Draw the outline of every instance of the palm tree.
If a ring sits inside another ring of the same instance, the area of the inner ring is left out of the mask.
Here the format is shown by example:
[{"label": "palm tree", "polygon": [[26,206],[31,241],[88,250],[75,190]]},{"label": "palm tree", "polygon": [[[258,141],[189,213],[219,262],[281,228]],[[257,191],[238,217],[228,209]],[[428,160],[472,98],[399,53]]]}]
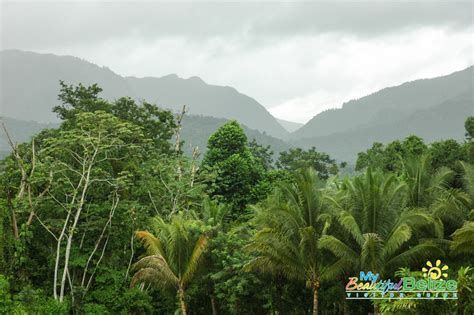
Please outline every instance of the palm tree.
[{"label": "palm tree", "polygon": [[311,168],[297,173],[293,182],[279,186],[270,198],[260,206],[254,207],[255,213],[254,222],[258,230],[246,249],[255,254],[255,258],[247,264],[246,269],[269,273],[275,276],[284,276],[291,280],[305,281],[313,292],[313,314],[318,314],[318,291],[320,286],[321,272],[321,256],[318,247],[319,239],[324,232],[325,222],[328,217],[323,211],[323,200],[322,193],[318,186],[317,173]]},{"label": "palm tree", "polygon": [[202,219],[205,223],[213,229],[217,229],[222,228],[229,216],[231,210],[229,205],[225,204],[212,200],[208,197],[203,199],[199,215],[196,214],[197,217]]},{"label": "palm tree", "polygon": [[402,160],[403,167],[402,178],[407,187],[407,207],[427,207],[435,200],[439,193],[447,189],[449,180],[453,178],[454,172],[448,168],[442,167],[435,171],[431,166],[429,155],[423,155],[419,157],[410,157],[405,160]]},{"label": "palm tree", "polygon": [[[450,247],[453,254],[474,254],[474,221],[471,220],[474,218],[474,166],[464,162],[460,162],[464,172],[464,190],[463,201],[461,210],[457,209],[458,217],[459,219],[463,220],[463,225],[456,230],[452,235],[453,240]],[[470,217],[470,221],[466,220]]]},{"label": "palm tree", "polygon": [[404,195],[407,187],[392,175],[385,176],[380,173],[375,173],[369,168],[365,174],[350,180],[346,180],[341,187],[343,194],[341,198],[332,199],[333,204],[339,209],[336,219],[337,224],[341,229],[337,230],[333,228],[333,235],[323,235],[319,242],[319,248],[329,250],[337,259],[336,263],[325,270],[327,276],[334,276],[343,272],[358,272],[362,270],[367,270],[377,273],[382,277],[402,266],[407,266],[422,259],[430,254],[440,253],[439,247],[433,241],[417,242],[427,232],[431,232],[431,236],[439,236],[442,230],[438,223],[427,212],[420,210],[409,210],[401,211],[404,207]]},{"label": "palm tree", "polygon": [[159,217],[155,218],[152,225],[155,235],[147,231],[140,231],[136,232],[136,237],[142,241],[146,249],[146,256],[142,258],[134,265],[134,269],[137,270],[131,281],[131,286],[140,283],[145,282],[156,285],[162,289],[167,289],[172,288],[176,291],[178,296],[182,314],[186,315],[185,290],[188,285],[192,280],[200,264],[202,256],[208,245],[208,236],[202,233],[195,228],[197,222],[184,219],[180,214],[172,218],[169,224]]},{"label": "palm tree", "polygon": [[459,162],[461,168],[463,172],[463,188],[447,188],[439,192],[437,199],[433,203],[430,207],[434,216],[443,222],[446,238],[453,235],[453,242],[451,248],[453,254],[462,253],[466,253],[465,249],[468,250],[470,245],[469,240],[466,236],[472,235],[473,227],[472,220],[474,217],[474,166],[464,162]]}]

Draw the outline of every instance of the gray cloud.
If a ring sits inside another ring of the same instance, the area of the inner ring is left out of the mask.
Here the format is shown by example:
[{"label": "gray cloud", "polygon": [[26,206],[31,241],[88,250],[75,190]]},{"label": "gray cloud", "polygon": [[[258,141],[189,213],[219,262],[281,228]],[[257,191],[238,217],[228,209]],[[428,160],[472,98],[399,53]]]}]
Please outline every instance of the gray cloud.
[{"label": "gray cloud", "polygon": [[145,40],[174,36],[184,37],[190,40],[200,40],[204,38],[234,36],[263,38],[293,36],[297,34],[317,34],[338,32],[362,37],[383,35],[384,33],[425,26],[442,25],[454,28],[466,28],[473,24],[472,2],[389,2],[379,1],[357,2],[334,2],[298,3],[199,3],[101,2],[97,3],[91,2],[14,2],[2,3],[2,48],[24,48],[30,49],[73,44],[80,42],[95,43],[127,37],[141,38]]}]

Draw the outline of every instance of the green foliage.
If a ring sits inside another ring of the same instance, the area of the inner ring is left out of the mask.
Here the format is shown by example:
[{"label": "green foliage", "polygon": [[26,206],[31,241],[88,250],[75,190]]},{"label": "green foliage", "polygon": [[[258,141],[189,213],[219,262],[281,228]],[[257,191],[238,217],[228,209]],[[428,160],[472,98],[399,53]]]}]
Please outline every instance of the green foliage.
[{"label": "green foliage", "polygon": [[473,116],[466,118],[465,124],[464,126],[466,131],[465,135],[467,140],[471,140],[474,139],[474,116]]},{"label": "green foliage", "polygon": [[460,160],[470,162],[474,161],[474,147],[468,142],[462,145],[452,139],[434,142],[427,146],[420,137],[410,136],[401,142],[397,140],[391,142],[386,145],[377,142],[369,149],[364,152],[359,152],[356,164],[356,170],[362,170],[370,166],[374,169],[379,169],[388,172],[399,172],[404,168],[403,161],[417,158],[423,155],[428,155],[430,164],[433,169],[437,169],[441,167],[445,167],[456,168],[456,162]]},{"label": "green foliage", "polygon": [[370,149],[365,152],[358,153],[358,157],[356,163],[356,170],[361,170],[365,168],[369,165],[375,168],[381,168],[385,165],[384,158],[384,153],[385,149],[383,143],[375,142]]},{"label": "green foliage", "polygon": [[152,228],[156,236],[147,231],[138,231],[136,234],[137,238],[142,241],[146,250],[146,255],[133,265],[136,271],[131,281],[131,287],[141,283],[148,283],[157,287],[162,290],[175,290],[178,296],[183,315],[186,315],[186,302],[185,291],[189,285],[193,280],[202,261],[203,256],[208,247],[209,237],[203,232],[203,228],[200,221],[185,219],[182,214],[173,216],[170,223],[165,222],[162,218],[158,217],[154,218]]},{"label": "green foliage", "polygon": [[11,309],[13,305],[12,298],[10,292],[10,285],[8,279],[4,276],[0,274],[0,313],[4,314],[8,313]]},{"label": "green foliage", "polygon": [[229,158],[236,154],[239,155],[245,155],[250,153],[247,144],[247,138],[237,121],[230,121],[222,126],[213,134],[211,136],[208,141],[208,151],[204,159],[203,164],[213,165]]},{"label": "green foliage", "polygon": [[265,313],[269,312],[269,288],[265,288],[265,282],[256,274],[245,272],[243,268],[250,261],[252,257],[241,249],[248,243],[248,236],[243,231],[233,230],[226,233],[219,233],[217,237],[212,240],[212,247],[211,258],[216,270],[209,275],[214,284],[214,292],[219,310],[223,313],[233,313],[240,312],[248,314]]},{"label": "green foliage", "polygon": [[40,289],[34,289],[30,286],[26,286],[19,292],[14,295],[10,293],[11,289],[10,284],[7,278],[0,274],[0,314],[48,314],[59,315],[68,314],[69,308],[68,302],[61,304],[44,294],[44,292]]},{"label": "green foliage", "polygon": [[248,145],[251,152],[254,157],[255,160],[258,161],[265,170],[268,170],[273,168],[273,152],[271,149],[270,145],[264,146],[260,145],[254,138]]},{"label": "green foliage", "polygon": [[451,245],[451,249],[454,254],[458,254],[462,253],[467,254],[474,254],[474,222],[470,221],[465,223],[463,227],[460,228],[453,233],[453,241]]},{"label": "green foliage", "polygon": [[335,160],[331,159],[329,155],[325,153],[318,152],[315,147],[313,147],[306,151],[300,148],[292,149],[280,153],[280,156],[276,164],[278,168],[280,168],[292,172],[298,171],[296,170],[310,167],[317,171],[320,178],[325,180],[329,178],[330,175],[334,175],[338,173],[338,167]]},{"label": "green foliage", "polygon": [[365,152],[359,152],[356,164],[356,170],[361,170],[370,166],[375,169],[380,169],[384,171],[396,172],[402,170],[402,160],[416,157],[425,153],[428,147],[424,143],[423,139],[413,135],[406,137],[401,143],[398,139],[384,146],[382,143],[375,142],[372,147]]},{"label": "green foliage", "polygon": [[222,126],[209,138],[208,145],[208,150],[202,163],[203,170],[208,173],[210,178],[207,182],[208,190],[210,195],[225,203],[230,204],[234,210],[233,217],[236,218],[241,214],[247,204],[254,202],[258,200],[254,190],[257,184],[262,180],[264,171],[263,166],[256,162],[247,144],[247,139],[242,129],[236,121],[231,121]]},{"label": "green foliage", "polygon": [[87,87],[80,84],[77,86],[69,86],[61,81],[61,90],[59,96],[62,105],[54,107],[53,110],[68,126],[75,123],[78,113],[103,111],[113,115],[123,121],[139,126],[146,137],[152,140],[154,149],[163,152],[169,153],[171,149],[170,140],[176,127],[173,115],[170,111],[161,109],[154,105],[146,102],[142,102],[141,106],[132,99],[128,97],[124,97],[117,99],[112,104],[99,97],[99,93],[103,90],[95,84],[91,86]]},{"label": "green foliage", "polygon": [[449,139],[447,140],[435,142],[431,144],[429,150],[431,156],[431,160],[432,166],[436,169],[445,166],[449,166],[453,167],[457,161],[464,159],[461,145],[453,139]]},{"label": "green foliage", "polygon": [[[474,153],[470,118],[466,121],[467,141],[461,144],[453,140],[439,141],[427,146],[420,137],[412,136],[386,144],[376,143],[368,150],[359,154],[357,163],[358,175],[342,179],[329,176],[338,173],[338,164],[326,154],[311,150],[293,149],[282,153],[274,169],[271,148],[254,140],[249,143],[240,125],[235,121],[224,124],[209,139],[209,148],[202,163],[173,150],[170,141],[176,125],[172,114],[145,102],[138,104],[126,97],[110,102],[99,97],[99,86],[68,86],[63,83],[60,95],[61,105],[53,109],[63,121],[59,128],[41,131],[31,142],[18,145],[15,152],[0,162],[0,314],[169,314],[190,309],[189,313],[298,314],[308,313],[313,305],[313,313],[341,313],[353,306],[352,312],[368,313],[373,306],[369,302],[356,305],[344,300],[344,283],[349,275],[365,269],[380,273],[382,277],[416,275],[422,261],[436,257],[448,263],[451,277],[457,272],[459,301],[380,301],[373,304],[388,314],[473,313],[473,273],[470,267],[474,253]],[[52,294],[61,287],[64,295],[62,299]],[[60,279],[53,281],[56,268]]]},{"label": "green foliage", "polygon": [[459,294],[459,298],[456,302],[458,311],[458,314],[472,314],[474,311],[474,270],[472,266],[466,267],[460,267],[457,274],[458,290]]},{"label": "green foliage", "polygon": [[318,314],[318,296],[323,270],[321,263],[321,251],[318,246],[321,237],[325,232],[325,228],[328,223],[328,217],[324,210],[323,196],[318,186],[317,173],[311,168],[298,171],[293,181],[281,185],[279,190],[260,206],[254,208],[255,212],[254,220],[257,230],[253,239],[246,249],[256,256],[245,266],[249,270],[255,270],[275,276],[282,276],[290,280],[301,281],[313,290],[313,314]]}]

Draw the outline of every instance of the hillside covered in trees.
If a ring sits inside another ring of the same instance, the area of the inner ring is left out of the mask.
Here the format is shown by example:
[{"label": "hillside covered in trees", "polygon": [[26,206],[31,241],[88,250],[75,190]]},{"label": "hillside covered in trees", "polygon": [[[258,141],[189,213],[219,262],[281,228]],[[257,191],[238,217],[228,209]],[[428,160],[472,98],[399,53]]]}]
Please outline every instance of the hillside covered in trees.
[{"label": "hillside covered in trees", "polygon": [[[18,144],[10,140],[8,124],[4,124],[5,142],[11,145],[11,152],[0,164],[0,314],[362,314],[373,313],[396,314],[472,314],[474,310],[474,142],[474,117],[465,117],[460,127],[465,129],[464,140],[449,139],[428,143],[415,134],[385,144],[375,143],[357,155],[356,170],[348,170],[347,165],[316,149],[284,148],[278,157],[271,154],[272,148],[248,137],[238,121],[223,121],[220,127],[208,137],[207,150],[200,159],[193,149],[187,156],[182,142],[187,116],[127,97],[110,100],[100,97],[101,87],[63,84],[59,93],[60,104],[52,110],[60,119],[60,125],[37,131],[31,140]],[[456,281],[457,299],[418,300],[346,299],[347,281],[362,271],[370,271],[384,279],[398,280],[403,277],[422,277],[426,263],[441,270],[438,260],[450,268],[442,268],[445,277]]]}]

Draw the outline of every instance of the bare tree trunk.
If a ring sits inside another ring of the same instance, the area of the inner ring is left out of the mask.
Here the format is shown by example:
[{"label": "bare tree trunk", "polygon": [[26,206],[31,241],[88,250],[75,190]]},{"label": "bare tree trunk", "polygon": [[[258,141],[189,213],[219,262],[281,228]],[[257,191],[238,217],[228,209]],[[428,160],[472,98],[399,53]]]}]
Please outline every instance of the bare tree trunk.
[{"label": "bare tree trunk", "polygon": [[69,231],[65,254],[65,260],[61,284],[59,301],[62,302],[64,297],[64,292],[66,277],[68,270],[72,241],[76,227],[80,217],[85,200],[86,196],[89,186],[90,180],[90,176],[94,162],[96,156],[98,152],[97,148],[91,158],[85,174],[84,184],[82,190],[81,195],[72,226]]},{"label": "bare tree trunk", "polygon": [[211,301],[212,315],[216,315],[218,314],[217,309],[216,303],[214,295],[211,295]]},{"label": "bare tree trunk", "polygon": [[53,283],[54,281],[53,288],[53,296],[56,301],[58,297],[57,292],[57,286],[59,267],[60,256],[61,244],[62,240],[65,234],[65,233],[68,223],[70,215],[70,211],[69,211],[64,223],[62,230],[57,240],[56,253],[54,276]]},{"label": "bare tree trunk", "polygon": [[[126,272],[125,276],[124,281],[126,281],[128,277],[132,263],[134,255],[134,233],[132,230],[132,233],[130,241],[131,254],[130,257]],[[133,224],[132,228],[134,226]]]},{"label": "bare tree trunk", "polygon": [[[180,154],[181,137],[182,121],[183,118],[186,112],[186,107],[184,104],[181,112],[176,118],[176,122],[175,135],[176,139],[175,146],[175,152],[177,156]],[[181,161],[182,160],[178,159],[177,166],[177,171],[179,180],[181,180],[182,174],[182,170]]]},{"label": "bare tree trunk", "polygon": [[187,313],[185,301],[184,289],[181,286],[178,290],[179,300],[180,301],[181,313],[183,315],[187,315]]},{"label": "bare tree trunk", "polygon": [[17,241],[19,238],[19,233],[17,221],[16,216],[16,214],[13,208],[11,211],[12,229],[14,237]]},{"label": "bare tree trunk", "polygon": [[195,178],[195,175],[199,168],[197,165],[197,160],[199,156],[199,151],[198,147],[194,147],[192,153],[192,160],[191,177],[191,181],[190,186],[193,187]]},{"label": "bare tree trunk", "polygon": [[[99,237],[96,241],[95,245],[93,250],[89,256],[83,271],[83,275],[81,283],[81,286],[84,287],[86,280],[88,269],[92,259],[99,248],[101,242],[108,228],[110,234],[110,230],[112,223],[112,219],[119,201],[119,196],[115,195],[114,194],[112,202],[112,206],[109,213],[109,217],[103,228]],[[103,249],[105,249],[107,245],[106,241],[104,245],[103,244]],[[97,267],[100,261],[100,260],[99,260],[96,265]],[[89,283],[92,277],[92,275],[90,279],[89,277]],[[87,287],[84,293],[85,294],[86,293]]]},{"label": "bare tree trunk", "polygon": [[[3,121],[2,120],[1,124],[10,146],[11,147],[13,156],[15,159],[21,174],[19,189],[15,199],[18,200],[22,198],[25,190],[25,186],[27,181],[27,174],[25,169],[23,165],[23,160],[19,154],[17,145],[13,142]],[[9,194],[8,202],[10,207],[11,212],[12,230],[14,236],[17,241],[19,238],[19,232],[17,219],[14,205],[13,203],[11,194]]]},{"label": "bare tree trunk", "polygon": [[20,239],[19,238],[19,232],[17,220],[16,215],[10,193],[7,193],[7,203],[11,213],[11,220],[12,232],[15,239],[16,240]]},{"label": "bare tree trunk", "polygon": [[88,188],[89,184],[90,174],[92,167],[92,162],[89,166],[81,196],[76,212],[72,226],[69,231],[68,236],[65,253],[65,260],[62,279],[61,281],[60,296],[59,300],[62,302],[64,297],[64,292],[66,277],[68,270],[70,255],[71,248],[72,242],[76,227],[80,217]]},{"label": "bare tree trunk", "polygon": [[319,314],[318,313],[318,295],[319,285],[319,281],[316,280],[313,284],[313,310],[312,314],[315,315]]},{"label": "bare tree trunk", "polygon": [[174,129],[176,139],[175,140],[175,152],[178,154],[180,151],[181,138],[182,120],[186,112],[186,105],[183,105],[181,112],[177,115],[176,120],[176,126],[175,131]]},{"label": "bare tree trunk", "polygon": [[[59,269],[59,263],[61,256],[61,252],[60,254],[62,240],[65,235],[66,231],[69,221],[71,213],[71,209],[65,207],[58,201],[53,197],[58,203],[62,205],[67,212],[67,214],[63,227],[59,236],[57,240],[56,253],[54,276],[53,283],[54,281],[53,290],[53,296],[56,301],[58,299],[57,288],[58,277]],[[75,201],[79,187],[82,185],[82,181],[84,180],[84,175],[83,175],[80,180],[70,203],[72,206],[75,202]]]}]

